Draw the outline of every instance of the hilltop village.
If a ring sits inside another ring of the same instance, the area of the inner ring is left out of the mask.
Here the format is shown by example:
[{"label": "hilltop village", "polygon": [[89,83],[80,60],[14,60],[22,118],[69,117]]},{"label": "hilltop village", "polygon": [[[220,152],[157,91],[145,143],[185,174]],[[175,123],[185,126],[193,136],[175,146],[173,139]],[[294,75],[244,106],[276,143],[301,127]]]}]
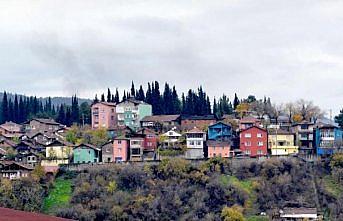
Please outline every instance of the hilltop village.
[{"label": "hilltop village", "polygon": [[219,157],[240,159],[251,158],[264,158],[284,156],[321,157],[326,157],[340,151],[342,147],[343,132],[341,128],[335,124],[321,119],[311,120],[304,119],[297,122],[291,122],[289,118],[281,115],[276,119],[260,118],[254,112],[246,113],[241,117],[236,113],[225,115],[219,118],[214,115],[185,115],[181,114],[171,115],[152,115],[152,105],[133,98],[129,98],[118,103],[97,101],[91,105],[91,130],[100,133],[102,139],[98,146],[93,142],[78,141],[77,137],[81,132],[73,127],[68,127],[50,118],[34,118],[21,124],[6,122],[0,126],[0,154],[1,176],[5,178],[14,179],[27,176],[38,165],[42,165],[47,172],[56,172],[61,165],[138,162],[159,161],[165,158],[174,157],[183,158],[189,160],[201,160]]}]

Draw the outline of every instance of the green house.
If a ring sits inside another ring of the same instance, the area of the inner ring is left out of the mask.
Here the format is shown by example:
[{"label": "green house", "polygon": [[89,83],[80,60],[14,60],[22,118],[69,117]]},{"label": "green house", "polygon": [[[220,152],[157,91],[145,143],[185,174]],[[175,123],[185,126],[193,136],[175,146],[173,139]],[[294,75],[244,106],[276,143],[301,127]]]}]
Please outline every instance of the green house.
[{"label": "green house", "polygon": [[89,163],[99,163],[100,149],[90,144],[81,144],[79,145],[74,147],[73,152],[73,162],[74,164]]}]

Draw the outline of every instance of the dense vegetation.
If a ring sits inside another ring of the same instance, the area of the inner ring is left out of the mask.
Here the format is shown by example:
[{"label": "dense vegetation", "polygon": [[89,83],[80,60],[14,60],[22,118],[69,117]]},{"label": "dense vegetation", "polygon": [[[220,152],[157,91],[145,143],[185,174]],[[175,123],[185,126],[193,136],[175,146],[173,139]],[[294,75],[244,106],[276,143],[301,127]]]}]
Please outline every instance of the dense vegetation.
[{"label": "dense vegetation", "polygon": [[343,155],[335,155],[331,161],[323,161],[316,164],[305,163],[297,159],[271,159],[261,162],[253,161],[232,161],[220,159],[214,159],[196,164],[180,159],[163,160],[159,165],[115,165],[89,169],[81,173],[69,172],[62,172],[54,182],[48,181],[38,170],[32,178],[13,181],[1,180],[0,191],[0,206],[14,208],[29,211],[39,211],[49,213],[68,218],[83,220],[116,220],[120,219],[129,220],[269,220],[257,215],[261,212],[265,212],[272,217],[279,209],[288,206],[295,206],[316,207],[330,220],[343,220]]}]

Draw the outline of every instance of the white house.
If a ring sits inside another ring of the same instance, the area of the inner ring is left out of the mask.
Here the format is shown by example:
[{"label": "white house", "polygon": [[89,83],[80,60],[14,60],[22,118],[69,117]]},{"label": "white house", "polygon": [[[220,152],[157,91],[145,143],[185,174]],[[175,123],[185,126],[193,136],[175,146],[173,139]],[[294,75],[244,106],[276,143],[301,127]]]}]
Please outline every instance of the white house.
[{"label": "white house", "polygon": [[185,154],[185,158],[190,159],[200,159],[204,158],[204,143],[206,140],[206,133],[197,128],[194,128],[186,133],[186,136],[187,150]]}]

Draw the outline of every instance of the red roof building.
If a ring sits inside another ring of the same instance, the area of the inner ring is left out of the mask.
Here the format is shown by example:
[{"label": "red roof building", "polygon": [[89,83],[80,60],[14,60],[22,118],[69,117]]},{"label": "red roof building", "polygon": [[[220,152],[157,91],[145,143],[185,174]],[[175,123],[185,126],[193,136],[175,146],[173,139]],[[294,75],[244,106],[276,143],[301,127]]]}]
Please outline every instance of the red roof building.
[{"label": "red roof building", "polygon": [[49,216],[47,215],[29,212],[20,211],[6,208],[0,208],[0,221],[66,221],[71,219],[67,219]]}]

